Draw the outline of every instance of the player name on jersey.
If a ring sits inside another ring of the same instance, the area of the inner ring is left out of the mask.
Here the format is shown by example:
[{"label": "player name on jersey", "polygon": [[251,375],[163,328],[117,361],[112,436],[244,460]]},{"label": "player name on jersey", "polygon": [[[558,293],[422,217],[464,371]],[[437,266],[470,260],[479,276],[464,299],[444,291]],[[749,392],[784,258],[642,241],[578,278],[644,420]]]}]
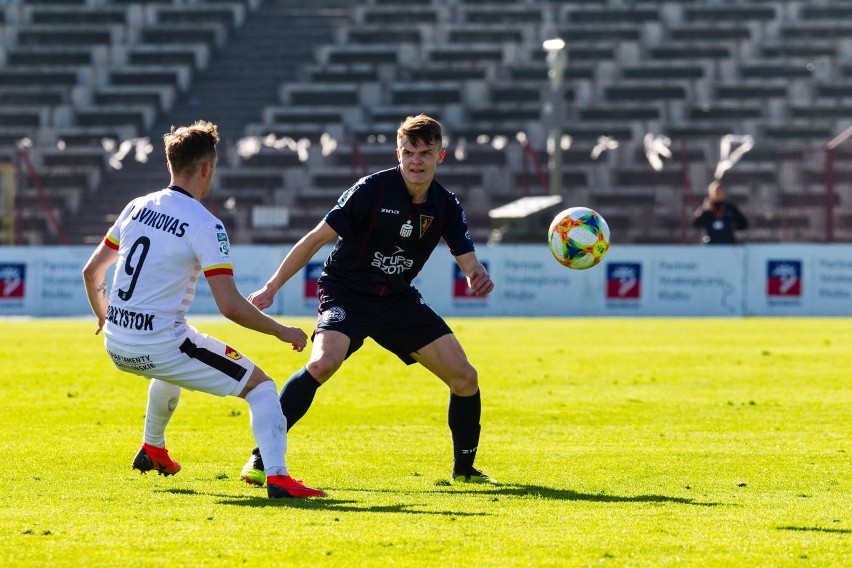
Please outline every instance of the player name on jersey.
[{"label": "player name on jersey", "polygon": [[178,237],[183,237],[189,224],[175,217],[146,208],[143,208],[132,215],[131,220],[140,222],[153,228],[159,229],[172,234]]}]

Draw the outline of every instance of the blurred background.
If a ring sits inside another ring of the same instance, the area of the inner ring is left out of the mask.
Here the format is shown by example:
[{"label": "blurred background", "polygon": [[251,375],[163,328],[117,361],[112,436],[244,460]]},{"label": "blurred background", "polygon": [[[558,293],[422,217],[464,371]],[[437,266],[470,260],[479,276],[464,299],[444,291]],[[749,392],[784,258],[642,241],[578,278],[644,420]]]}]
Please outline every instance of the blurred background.
[{"label": "blurred background", "polygon": [[95,244],[128,200],[168,184],[161,136],[171,127],[202,119],[218,123],[221,135],[217,179],[207,207],[226,223],[232,243],[293,243],[318,222],[344,190],[365,173],[395,166],[395,130],[404,117],[423,112],[442,120],[448,157],[437,172],[437,180],[461,198],[476,242],[544,241],[536,216],[549,220],[556,209],[582,204],[602,212],[620,243],[699,243],[702,235],[689,224],[711,181],[721,179],[752,225],[738,237],[744,242],[852,242],[852,129],[852,2],[837,0],[515,0],[377,0],[358,2],[335,0],[0,0],[0,245]]}]

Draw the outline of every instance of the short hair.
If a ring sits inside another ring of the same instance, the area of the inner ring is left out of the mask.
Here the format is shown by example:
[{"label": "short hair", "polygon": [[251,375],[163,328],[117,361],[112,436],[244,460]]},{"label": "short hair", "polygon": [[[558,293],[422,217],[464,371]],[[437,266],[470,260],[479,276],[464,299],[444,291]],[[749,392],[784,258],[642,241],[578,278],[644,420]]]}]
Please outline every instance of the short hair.
[{"label": "short hair", "polygon": [[193,175],[202,162],[216,157],[216,145],[219,140],[217,126],[210,122],[199,120],[188,126],[176,127],[172,125],[169,133],[164,135],[165,150],[167,159],[173,174]]},{"label": "short hair", "polygon": [[719,189],[723,190],[721,191],[726,191],[726,187],[722,182],[721,180],[714,180],[709,184],[708,188],[708,192],[714,192]]},{"label": "short hair", "polygon": [[416,116],[408,116],[400,125],[397,131],[397,146],[400,147],[403,139],[407,138],[412,144],[417,145],[421,143],[428,145],[435,143],[441,146],[443,142],[442,135],[442,127],[439,121],[422,113]]}]

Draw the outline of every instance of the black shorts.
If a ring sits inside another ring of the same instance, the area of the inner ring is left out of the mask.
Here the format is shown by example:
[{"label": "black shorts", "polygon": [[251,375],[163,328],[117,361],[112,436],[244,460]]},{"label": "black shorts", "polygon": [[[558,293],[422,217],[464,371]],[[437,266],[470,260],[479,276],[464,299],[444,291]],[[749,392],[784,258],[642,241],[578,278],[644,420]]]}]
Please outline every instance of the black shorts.
[{"label": "black shorts", "polygon": [[345,334],[351,340],[346,358],[363,345],[365,338],[370,337],[387,350],[395,354],[408,365],[415,362],[411,354],[452,331],[443,319],[429,306],[414,287],[402,293],[389,297],[370,296],[350,291],[340,286],[321,284],[318,291],[319,298],[318,317],[314,334],[326,330],[332,330]]}]

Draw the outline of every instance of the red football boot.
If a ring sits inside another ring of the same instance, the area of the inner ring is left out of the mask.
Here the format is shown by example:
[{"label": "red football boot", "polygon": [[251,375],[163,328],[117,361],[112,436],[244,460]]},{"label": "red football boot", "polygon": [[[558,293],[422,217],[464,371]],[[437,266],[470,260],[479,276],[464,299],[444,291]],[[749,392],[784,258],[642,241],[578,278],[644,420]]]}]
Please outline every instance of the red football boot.
[{"label": "red football boot", "polygon": [[308,487],[303,484],[300,480],[296,480],[288,475],[273,475],[266,478],[268,496],[271,498],[296,498],[319,497],[325,497],[326,493],[321,490]]},{"label": "red football boot", "polygon": [[143,474],[155,469],[159,474],[164,476],[173,475],[180,471],[181,467],[179,463],[170,458],[168,452],[165,448],[161,448],[144,443],[135,457],[133,461],[133,468],[138,470]]}]

